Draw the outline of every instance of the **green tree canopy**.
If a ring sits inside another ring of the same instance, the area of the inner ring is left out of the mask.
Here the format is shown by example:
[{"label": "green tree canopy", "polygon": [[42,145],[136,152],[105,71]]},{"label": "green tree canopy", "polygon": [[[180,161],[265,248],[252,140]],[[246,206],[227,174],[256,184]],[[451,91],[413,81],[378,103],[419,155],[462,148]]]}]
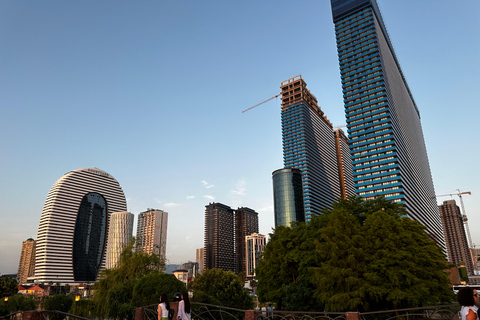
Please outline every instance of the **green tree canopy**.
[{"label": "green tree canopy", "polygon": [[161,273],[154,273],[145,276],[138,280],[133,291],[133,301],[136,306],[144,306],[153,304],[159,302],[159,298],[161,294],[165,293],[169,299],[169,301],[173,301],[173,295],[177,292],[186,292],[186,288],[182,281],[179,280],[172,275]]},{"label": "green tree canopy", "polygon": [[2,298],[11,296],[17,293],[18,291],[18,284],[16,280],[12,278],[4,276],[0,276],[0,297],[2,297]]},{"label": "green tree canopy", "polygon": [[196,278],[191,286],[194,294],[193,301],[208,303],[214,303],[229,307],[241,309],[249,309],[253,308],[253,301],[250,295],[244,289],[243,283],[242,283],[237,275],[230,271],[224,271],[220,269],[205,269],[203,273]]}]

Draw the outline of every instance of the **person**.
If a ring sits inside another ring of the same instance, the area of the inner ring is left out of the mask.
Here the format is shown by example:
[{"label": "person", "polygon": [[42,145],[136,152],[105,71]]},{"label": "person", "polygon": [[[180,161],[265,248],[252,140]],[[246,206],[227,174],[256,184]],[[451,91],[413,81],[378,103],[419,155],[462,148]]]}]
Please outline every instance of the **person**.
[{"label": "person", "polygon": [[160,298],[160,302],[158,306],[158,319],[161,320],[168,320],[170,307],[167,296],[164,292],[164,294],[162,294]]},{"label": "person", "polygon": [[474,320],[478,319],[477,311],[478,309],[476,305],[479,300],[478,294],[476,290],[470,287],[464,287],[459,290],[457,294],[457,300],[462,307],[460,311],[461,316],[461,320]]},{"label": "person", "polygon": [[191,308],[189,300],[188,293],[183,293],[181,297],[182,299],[183,300],[179,301],[178,308],[178,313],[177,320],[191,320]]}]

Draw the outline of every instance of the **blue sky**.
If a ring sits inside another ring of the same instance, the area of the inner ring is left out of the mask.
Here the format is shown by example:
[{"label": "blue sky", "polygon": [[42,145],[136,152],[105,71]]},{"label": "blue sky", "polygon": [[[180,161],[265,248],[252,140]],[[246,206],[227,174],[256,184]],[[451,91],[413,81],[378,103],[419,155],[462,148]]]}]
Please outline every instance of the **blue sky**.
[{"label": "blue sky", "polygon": [[[16,273],[22,241],[30,237],[35,238],[44,201],[52,184],[64,174],[77,168],[97,167],[115,176],[125,192],[129,210],[136,215],[150,207],[166,210],[169,214],[167,258],[171,264],[195,260],[195,249],[203,246],[205,205],[212,201],[224,203],[232,207],[247,206],[259,212],[260,232],[268,235],[274,225],[271,172],[283,166],[279,99],[273,100],[245,113],[241,111],[279,93],[280,82],[300,73],[333,125],[345,124],[340,78],[329,0],[282,1],[162,1],[158,0],[132,1],[26,1],[2,0],[0,7],[0,273]],[[435,187],[437,194],[455,193],[457,189],[473,193],[463,197],[474,242],[480,244],[480,205],[478,133],[475,122],[480,116],[477,93],[480,89],[480,18],[480,2],[476,0],[447,1],[379,0],[379,5],[402,68],[420,111]]]}]

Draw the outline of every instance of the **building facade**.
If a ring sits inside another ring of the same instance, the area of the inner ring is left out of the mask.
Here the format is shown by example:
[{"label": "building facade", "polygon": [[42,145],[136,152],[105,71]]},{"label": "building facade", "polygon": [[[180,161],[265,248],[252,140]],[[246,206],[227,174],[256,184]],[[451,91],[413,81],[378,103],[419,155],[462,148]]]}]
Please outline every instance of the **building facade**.
[{"label": "building facade", "polygon": [[246,254],[245,237],[254,233],[258,233],[259,228],[258,223],[258,213],[251,209],[246,207],[239,207],[235,212],[235,238],[236,266],[235,273],[242,273],[246,274],[246,267],[247,269],[246,260]]},{"label": "building facade", "polygon": [[[300,170],[302,174],[302,180],[305,218],[306,222],[310,221],[312,215],[319,215],[324,208],[332,208],[332,203],[342,196],[342,185],[345,194],[354,195],[354,189],[349,190],[351,183],[345,183],[345,180],[351,178],[344,175],[349,172],[348,166],[351,166],[350,158],[346,154],[346,150],[342,149],[344,142],[348,144],[348,139],[343,135],[341,140],[337,141],[332,124],[318,105],[316,97],[307,90],[305,81],[299,75],[281,82],[281,88],[282,101],[281,110],[284,168],[295,168]],[[341,153],[337,156],[337,148]],[[339,164],[339,160],[345,161]]]},{"label": "building facade", "polygon": [[156,209],[148,209],[138,215],[136,241],[137,249],[149,254],[156,254],[164,258],[166,257],[167,223],[168,225],[168,213],[162,210]]},{"label": "building facade", "polygon": [[196,251],[196,261],[198,265],[198,273],[202,273],[204,269],[205,263],[205,248],[197,248]]},{"label": "building facade", "polygon": [[293,168],[285,168],[276,170],[272,173],[274,205],[275,227],[280,226],[290,227],[293,221],[304,222],[305,220],[305,215],[303,198],[302,177],[301,170]]},{"label": "building facade", "polygon": [[134,219],[134,215],[129,212],[115,212],[111,214],[109,227],[107,249],[105,268],[107,269],[111,269],[115,267],[117,263],[124,248],[129,245],[132,238]]},{"label": "building facade", "polygon": [[205,260],[204,269],[221,269],[225,271],[235,271],[234,216],[234,210],[228,206],[220,203],[211,203],[206,206],[205,215]]},{"label": "building facade", "polygon": [[105,259],[109,218],[112,212],[126,211],[126,200],[122,189],[117,181],[108,173],[96,168],[83,168],[69,172],[56,181],[52,187],[46,199],[40,220],[37,237],[34,280],[38,283],[71,283],[94,282],[100,269],[104,265]]},{"label": "building facade", "polygon": [[255,270],[257,266],[257,263],[261,256],[264,250],[266,243],[266,236],[256,233],[254,233],[245,237],[246,249],[245,255],[246,265],[246,269],[245,273],[246,277],[254,278],[256,275]]},{"label": "building facade", "polygon": [[33,276],[35,269],[35,262],[36,242],[34,239],[30,238],[22,242],[22,247],[19,264],[17,275],[17,280],[19,284],[23,284],[27,283],[28,277]]},{"label": "building facade", "polygon": [[456,204],[455,200],[448,200],[443,202],[443,204],[439,206],[440,213],[449,260],[452,263],[458,266],[465,265],[466,268],[469,275],[473,275],[476,266],[474,266],[471,253],[468,244],[464,224],[464,219],[460,211],[460,209]]},{"label": "building facade", "polygon": [[377,4],[375,0],[331,0],[332,12],[335,29],[343,92],[345,112],[349,136],[355,186],[357,194],[367,199],[372,199],[379,196],[404,204],[409,217],[422,223],[431,237],[441,248],[446,249],[440,217],[435,198],[435,194],[420,119],[420,114],[401,69],[394,51]]}]

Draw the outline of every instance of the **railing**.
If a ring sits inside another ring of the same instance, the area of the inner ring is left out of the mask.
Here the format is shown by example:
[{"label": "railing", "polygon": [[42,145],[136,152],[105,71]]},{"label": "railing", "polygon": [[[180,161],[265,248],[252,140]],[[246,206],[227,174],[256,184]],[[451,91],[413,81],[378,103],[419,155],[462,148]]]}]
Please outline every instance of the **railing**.
[{"label": "railing", "polygon": [[55,310],[44,310],[40,311],[28,311],[18,312],[7,315],[0,317],[0,320],[61,320],[63,319],[72,320],[76,319],[81,320],[91,320],[91,319],[72,314],[67,313]]},{"label": "railing", "polygon": [[278,311],[260,310],[262,311],[255,310],[255,320],[347,320],[347,313],[343,312],[306,312]]}]

